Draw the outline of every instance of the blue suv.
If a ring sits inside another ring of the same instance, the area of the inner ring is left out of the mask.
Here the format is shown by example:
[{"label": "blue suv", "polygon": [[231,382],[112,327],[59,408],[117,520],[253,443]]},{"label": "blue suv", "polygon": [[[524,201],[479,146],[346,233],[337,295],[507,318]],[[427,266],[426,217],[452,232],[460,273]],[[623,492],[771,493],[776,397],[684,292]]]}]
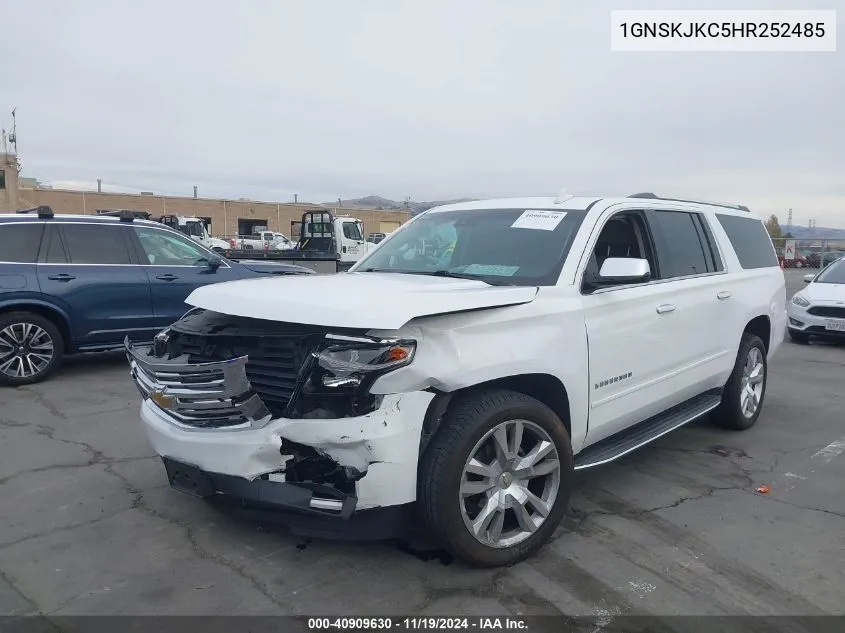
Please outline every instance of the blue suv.
[{"label": "blue suv", "polygon": [[225,259],[176,231],[155,221],[138,220],[130,210],[117,217],[56,215],[47,206],[11,214],[0,214],[0,385],[22,385],[41,381],[58,368],[64,354],[121,348],[126,335],[132,340],[145,340],[181,317],[188,308],[184,301],[196,287],[212,283],[277,274],[316,274],[309,269],[289,264],[254,261],[237,262]]}]

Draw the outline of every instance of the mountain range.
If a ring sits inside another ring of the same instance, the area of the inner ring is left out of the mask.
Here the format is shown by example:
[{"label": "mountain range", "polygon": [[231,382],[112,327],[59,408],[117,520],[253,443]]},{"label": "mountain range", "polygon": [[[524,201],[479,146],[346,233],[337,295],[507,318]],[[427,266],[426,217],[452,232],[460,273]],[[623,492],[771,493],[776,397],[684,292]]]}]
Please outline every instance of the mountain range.
[{"label": "mountain range", "polygon": [[780,227],[783,235],[791,234],[793,238],[801,240],[845,240],[845,229],[841,229],[822,227],[818,227],[811,228],[803,226],[785,224]]},{"label": "mountain range", "polygon": [[[436,206],[448,204],[475,200],[475,198],[461,198],[450,200],[419,202],[409,200],[401,202],[373,195],[358,198],[341,200],[341,206],[364,209],[395,211],[410,211],[412,216]],[[781,225],[782,235],[790,234],[793,238],[801,240],[845,240],[845,229],[818,227],[811,228],[797,225]],[[325,206],[335,206],[337,203],[325,203]]]},{"label": "mountain range", "polygon": [[[410,211],[412,216],[422,212],[430,208],[437,206],[454,203],[470,201],[475,200],[472,198],[461,198],[452,200],[421,202],[416,202],[411,200],[400,202],[388,199],[378,196],[368,196],[360,198],[341,200],[341,206],[364,209],[395,211]],[[325,206],[335,206],[335,203],[325,203]]]}]

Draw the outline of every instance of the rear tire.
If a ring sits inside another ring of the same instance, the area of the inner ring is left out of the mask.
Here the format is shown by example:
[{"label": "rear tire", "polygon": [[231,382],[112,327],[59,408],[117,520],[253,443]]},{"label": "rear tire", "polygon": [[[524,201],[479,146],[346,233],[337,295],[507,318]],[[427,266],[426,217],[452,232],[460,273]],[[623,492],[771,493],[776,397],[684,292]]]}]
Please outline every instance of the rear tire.
[{"label": "rear tire", "polygon": [[41,315],[29,312],[11,312],[0,316],[0,385],[17,386],[40,382],[46,378],[60,366],[64,349],[64,342],[61,332],[53,322]]},{"label": "rear tire", "polygon": [[765,345],[758,336],[748,333],[743,333],[734,369],[725,386],[721,404],[711,415],[711,419],[718,427],[734,430],[747,430],[755,424],[762,410],[767,384],[767,359]]},{"label": "rear tire", "polygon": [[807,334],[790,330],[789,331],[789,335],[792,341],[799,344],[805,345],[809,344],[810,336]]},{"label": "rear tire", "polygon": [[491,390],[467,397],[453,404],[420,462],[418,505],[424,521],[435,536],[451,553],[476,567],[494,567],[513,564],[532,555],[550,539],[567,510],[573,477],[573,460],[570,441],[563,423],[552,410],[534,398],[509,390]]}]

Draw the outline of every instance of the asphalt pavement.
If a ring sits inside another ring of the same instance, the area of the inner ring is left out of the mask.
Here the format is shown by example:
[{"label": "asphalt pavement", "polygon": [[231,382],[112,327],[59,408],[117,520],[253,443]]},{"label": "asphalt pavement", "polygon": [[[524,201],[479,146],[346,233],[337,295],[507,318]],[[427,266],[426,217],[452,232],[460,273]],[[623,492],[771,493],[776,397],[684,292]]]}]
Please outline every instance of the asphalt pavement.
[{"label": "asphalt pavement", "polygon": [[[752,431],[731,433],[713,428],[705,418],[611,464],[579,473],[571,511],[550,544],[533,559],[507,569],[473,570],[433,549],[412,549],[401,543],[352,543],[300,539],[277,526],[234,519],[198,500],[171,490],[138,421],[139,398],[120,353],[73,359],[50,382],[0,393],[0,614],[98,615],[139,614],[358,614],[582,614],[612,618],[621,614],[845,614],[845,502],[844,345],[795,345],[787,340],[772,361],[764,412]],[[787,271],[790,293],[801,287],[802,271]]]}]

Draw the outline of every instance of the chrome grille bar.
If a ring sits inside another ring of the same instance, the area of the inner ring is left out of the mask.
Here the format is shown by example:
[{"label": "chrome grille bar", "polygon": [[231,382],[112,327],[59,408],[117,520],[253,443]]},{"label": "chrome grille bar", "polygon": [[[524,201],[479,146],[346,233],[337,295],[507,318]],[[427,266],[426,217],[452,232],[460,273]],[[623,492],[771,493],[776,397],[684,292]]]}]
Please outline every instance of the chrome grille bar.
[{"label": "chrome grille bar", "polygon": [[271,415],[261,398],[254,392],[246,375],[247,356],[214,362],[190,363],[186,354],[172,359],[157,358],[151,354],[152,346],[134,346],[127,337],[125,341],[125,348],[130,366],[130,373],[143,399],[153,403],[176,423],[182,426],[199,430],[223,428],[258,428],[267,423]]}]

